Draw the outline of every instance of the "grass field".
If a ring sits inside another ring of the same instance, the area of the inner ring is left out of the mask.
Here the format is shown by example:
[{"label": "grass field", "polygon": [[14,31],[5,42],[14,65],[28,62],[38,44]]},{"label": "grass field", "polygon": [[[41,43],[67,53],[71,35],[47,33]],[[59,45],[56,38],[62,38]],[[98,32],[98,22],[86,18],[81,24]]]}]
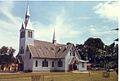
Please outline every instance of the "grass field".
[{"label": "grass field", "polygon": [[[41,78],[40,79],[39,81],[117,81],[118,77],[116,73],[117,72],[110,72],[110,76],[109,78],[105,78],[101,75],[103,75],[103,71],[94,71],[90,72],[90,76],[89,73],[77,73],[65,72],[67,73],[63,72],[46,72],[32,73],[21,73],[7,74],[8,73],[4,74],[0,74],[0,81],[38,81],[37,78]],[[32,80],[31,76],[32,76],[34,80]],[[39,77],[33,77],[35,76],[41,76]]]}]

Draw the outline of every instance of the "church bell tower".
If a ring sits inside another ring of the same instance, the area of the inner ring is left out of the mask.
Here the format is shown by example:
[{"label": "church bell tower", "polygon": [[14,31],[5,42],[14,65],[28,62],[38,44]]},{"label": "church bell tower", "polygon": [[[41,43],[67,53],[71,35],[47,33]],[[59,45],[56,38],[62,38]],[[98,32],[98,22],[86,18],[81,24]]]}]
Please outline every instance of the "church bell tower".
[{"label": "church bell tower", "polygon": [[19,49],[19,53],[20,55],[24,55],[26,51],[27,45],[34,45],[34,31],[32,27],[32,24],[30,20],[29,6],[27,3],[26,13],[25,14],[24,22],[22,24],[20,31],[20,36]]}]

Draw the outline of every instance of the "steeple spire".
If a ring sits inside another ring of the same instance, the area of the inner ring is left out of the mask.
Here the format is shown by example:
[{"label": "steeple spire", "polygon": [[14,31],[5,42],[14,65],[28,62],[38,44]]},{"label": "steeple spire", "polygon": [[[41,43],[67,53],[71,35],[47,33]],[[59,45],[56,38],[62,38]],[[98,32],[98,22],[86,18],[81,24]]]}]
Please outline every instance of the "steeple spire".
[{"label": "steeple spire", "polygon": [[52,43],[55,44],[56,43],[55,34],[55,30],[54,28],[53,38]]},{"label": "steeple spire", "polygon": [[26,10],[24,23],[25,29],[29,29],[33,30],[31,21],[30,20],[30,13],[29,8],[30,10],[29,5],[28,1],[27,0],[27,5]]},{"label": "steeple spire", "polygon": [[28,17],[30,17],[29,8],[29,4],[27,0],[27,5],[25,18]]}]

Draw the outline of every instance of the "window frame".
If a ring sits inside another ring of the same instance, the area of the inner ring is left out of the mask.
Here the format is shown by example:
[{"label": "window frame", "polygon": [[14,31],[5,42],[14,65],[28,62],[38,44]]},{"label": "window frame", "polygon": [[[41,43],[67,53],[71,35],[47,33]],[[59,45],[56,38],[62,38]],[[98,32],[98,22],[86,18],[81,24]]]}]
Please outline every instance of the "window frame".
[{"label": "window frame", "polygon": [[32,31],[28,30],[28,37],[31,38],[32,38]]},{"label": "window frame", "polygon": [[38,67],[38,60],[36,60],[35,63],[35,67]]},{"label": "window frame", "polygon": [[82,68],[86,67],[85,66],[83,61],[82,64]]},{"label": "window frame", "polygon": [[63,67],[63,62],[60,58],[58,61],[58,67]]},{"label": "window frame", "polygon": [[42,62],[42,67],[48,67],[48,62],[45,58]]},{"label": "window frame", "polygon": [[54,67],[54,61],[52,61],[52,67]]},{"label": "window frame", "polygon": [[29,59],[33,58],[32,57],[31,52],[29,55]]},{"label": "window frame", "polygon": [[21,31],[20,34],[20,38],[24,38],[25,36],[25,31]]}]

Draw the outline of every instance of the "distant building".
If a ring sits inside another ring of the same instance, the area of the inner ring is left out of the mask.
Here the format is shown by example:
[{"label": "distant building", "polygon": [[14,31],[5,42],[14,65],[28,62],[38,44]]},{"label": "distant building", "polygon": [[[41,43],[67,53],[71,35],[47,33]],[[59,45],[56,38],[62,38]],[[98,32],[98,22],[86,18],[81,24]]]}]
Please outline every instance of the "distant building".
[{"label": "distant building", "polygon": [[80,71],[87,70],[87,61],[81,60],[81,59],[77,51],[76,50],[74,45],[69,43],[70,44],[61,44],[57,43],[57,42],[55,38],[55,32],[54,30],[53,38],[52,42],[43,41],[37,40],[34,39],[34,30],[32,29],[32,25],[30,21],[30,20],[29,5],[26,10],[25,19],[20,30],[20,37],[19,48],[19,52],[17,57],[19,58],[19,70],[28,71],[67,71],[78,70]]}]

